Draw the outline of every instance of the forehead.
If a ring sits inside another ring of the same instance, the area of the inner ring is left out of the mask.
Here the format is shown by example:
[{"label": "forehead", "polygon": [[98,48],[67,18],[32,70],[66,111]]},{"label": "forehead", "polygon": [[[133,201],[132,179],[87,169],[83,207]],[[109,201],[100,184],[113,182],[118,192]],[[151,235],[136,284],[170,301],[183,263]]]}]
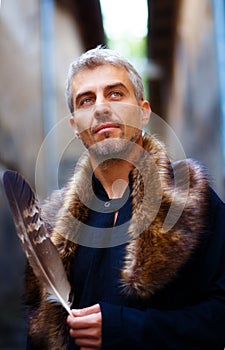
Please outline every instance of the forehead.
[{"label": "forehead", "polygon": [[99,88],[103,88],[109,85],[112,85],[119,82],[125,85],[128,90],[133,90],[133,86],[131,82],[127,71],[124,67],[120,67],[114,66],[110,64],[106,64],[104,65],[98,66],[94,68],[85,68],[76,74],[73,78],[71,84],[71,89],[73,94],[78,94],[84,91],[93,91]]}]

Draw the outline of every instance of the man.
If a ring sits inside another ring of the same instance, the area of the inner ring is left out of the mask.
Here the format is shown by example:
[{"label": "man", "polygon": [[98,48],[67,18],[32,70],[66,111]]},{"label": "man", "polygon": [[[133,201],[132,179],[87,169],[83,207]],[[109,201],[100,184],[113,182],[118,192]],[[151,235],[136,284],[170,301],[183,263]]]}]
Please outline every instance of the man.
[{"label": "man", "polygon": [[52,240],[57,247],[64,264],[73,292],[72,316],[68,316],[61,306],[47,302],[42,295],[42,291],[30,270],[27,275],[27,302],[30,308],[28,349],[83,349],[198,349],[223,350],[225,345],[225,206],[210,187],[204,169],[196,162],[189,160],[171,164],[165,148],[155,137],[144,134],[142,130],[149,120],[150,104],[145,100],[141,78],[131,64],[117,53],[107,49],[96,48],[85,53],[70,65],[67,86],[67,101],[72,115],[70,122],[75,132],[87,149],[76,167],[73,178],[63,189],[54,192],[43,208],[43,215],[48,225]]}]

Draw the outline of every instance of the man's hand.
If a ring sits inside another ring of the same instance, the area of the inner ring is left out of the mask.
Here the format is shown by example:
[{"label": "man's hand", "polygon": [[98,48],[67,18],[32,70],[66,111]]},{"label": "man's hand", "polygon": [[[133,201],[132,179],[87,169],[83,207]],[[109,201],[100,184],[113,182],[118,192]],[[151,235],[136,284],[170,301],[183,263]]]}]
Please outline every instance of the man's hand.
[{"label": "man's hand", "polygon": [[97,304],[90,307],[85,308],[81,309],[73,309],[72,312],[73,316],[68,316],[67,321],[70,328],[70,333],[71,337],[75,338],[75,343],[79,346],[81,350],[100,349],[102,344],[102,316],[99,304]]}]

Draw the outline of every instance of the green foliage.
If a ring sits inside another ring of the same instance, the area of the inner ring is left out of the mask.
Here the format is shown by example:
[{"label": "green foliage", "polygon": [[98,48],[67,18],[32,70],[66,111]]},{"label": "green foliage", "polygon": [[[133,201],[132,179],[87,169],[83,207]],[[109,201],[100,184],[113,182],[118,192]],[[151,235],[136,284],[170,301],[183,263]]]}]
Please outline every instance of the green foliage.
[{"label": "green foliage", "polygon": [[118,40],[119,39],[106,38],[107,46],[109,48],[114,49],[118,51],[122,54],[129,58],[146,58],[147,36],[140,38],[130,38],[124,37]]}]

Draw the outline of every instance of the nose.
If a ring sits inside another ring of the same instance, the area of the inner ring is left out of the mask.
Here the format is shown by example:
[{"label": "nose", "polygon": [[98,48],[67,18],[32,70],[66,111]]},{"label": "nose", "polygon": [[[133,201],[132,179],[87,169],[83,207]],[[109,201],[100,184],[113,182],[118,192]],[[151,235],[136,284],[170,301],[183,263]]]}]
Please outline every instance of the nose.
[{"label": "nose", "polygon": [[103,119],[107,118],[111,116],[111,111],[110,107],[108,103],[99,103],[95,105],[95,110],[94,115],[96,119]]}]

